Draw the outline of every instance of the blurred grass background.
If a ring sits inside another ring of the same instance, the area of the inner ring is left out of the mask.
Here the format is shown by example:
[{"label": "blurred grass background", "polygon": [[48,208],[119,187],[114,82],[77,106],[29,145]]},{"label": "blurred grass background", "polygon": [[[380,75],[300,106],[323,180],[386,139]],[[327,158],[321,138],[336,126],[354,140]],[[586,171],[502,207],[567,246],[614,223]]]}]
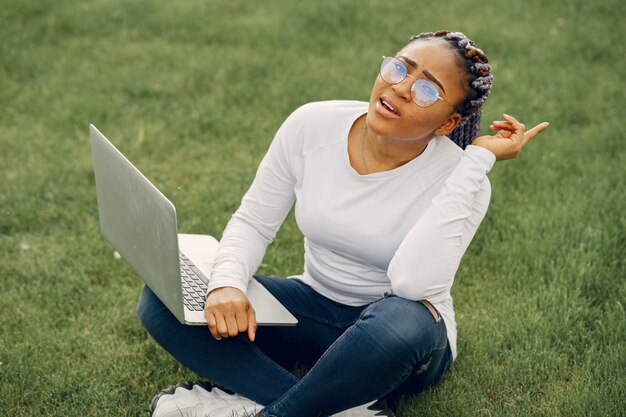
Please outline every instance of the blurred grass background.
[{"label": "blurred grass background", "polygon": [[[0,0],[0,414],[8,416],[142,416],[151,397],[167,385],[197,377],[177,363],[148,337],[134,313],[142,281],[124,261],[117,260],[99,230],[88,127],[93,122],[177,206],[180,232],[220,235],[254,177],[255,171],[282,120],[305,102],[332,99],[368,100],[381,55],[397,52],[412,34],[441,29],[465,32],[489,56],[495,83],[483,115],[483,131],[505,111],[531,127],[545,120],[552,124],[513,161],[498,162],[490,174],[493,191],[490,209],[462,262],[453,290],[459,333],[459,358],[437,387],[401,403],[400,416],[623,416],[626,402],[625,295],[625,254],[624,49],[624,3],[619,1],[453,1],[424,3],[413,1],[242,1]],[[258,273],[285,276],[302,272],[302,238],[291,213],[269,249]]]}]

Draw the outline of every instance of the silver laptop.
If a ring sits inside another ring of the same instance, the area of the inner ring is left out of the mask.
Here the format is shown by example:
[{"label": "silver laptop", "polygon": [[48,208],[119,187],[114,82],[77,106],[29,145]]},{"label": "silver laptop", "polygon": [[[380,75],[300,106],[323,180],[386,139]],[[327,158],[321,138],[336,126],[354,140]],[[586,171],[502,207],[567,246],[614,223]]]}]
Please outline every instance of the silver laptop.
[{"label": "silver laptop", "polygon": [[[100,224],[103,235],[143,279],[145,283],[158,297],[181,323],[196,325],[206,325],[203,306],[208,280],[219,243],[212,235],[178,234],[175,206],[101,134],[94,125],[89,125],[90,130]],[[294,326],[299,321],[260,283],[252,276],[245,294],[255,310],[258,325]]]}]

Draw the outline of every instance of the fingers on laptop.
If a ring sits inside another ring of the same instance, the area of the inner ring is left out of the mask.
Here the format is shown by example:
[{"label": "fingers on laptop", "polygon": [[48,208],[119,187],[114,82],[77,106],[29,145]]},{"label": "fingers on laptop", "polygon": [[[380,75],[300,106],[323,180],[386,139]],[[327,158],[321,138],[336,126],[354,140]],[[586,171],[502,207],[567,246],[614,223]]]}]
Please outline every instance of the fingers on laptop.
[{"label": "fingers on laptop", "polygon": [[255,311],[250,304],[247,313],[238,312],[233,316],[225,316],[217,312],[207,312],[207,324],[212,335],[217,340],[224,338],[237,336],[238,334],[247,330],[250,341],[254,341],[257,328],[256,315]]}]

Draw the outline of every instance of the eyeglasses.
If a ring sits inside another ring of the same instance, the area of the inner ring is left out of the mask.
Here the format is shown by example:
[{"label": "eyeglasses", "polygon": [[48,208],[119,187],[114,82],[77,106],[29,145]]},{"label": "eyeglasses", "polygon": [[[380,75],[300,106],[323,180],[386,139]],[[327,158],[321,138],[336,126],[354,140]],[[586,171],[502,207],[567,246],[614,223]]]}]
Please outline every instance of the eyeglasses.
[{"label": "eyeglasses", "polygon": [[380,67],[380,75],[384,82],[394,85],[403,82],[407,76],[412,77],[414,81],[411,87],[411,94],[413,102],[418,106],[424,108],[430,107],[438,101],[436,100],[441,100],[449,104],[453,107],[453,105],[441,97],[434,83],[423,79],[418,79],[409,74],[406,66],[399,58],[383,56],[383,60]]}]

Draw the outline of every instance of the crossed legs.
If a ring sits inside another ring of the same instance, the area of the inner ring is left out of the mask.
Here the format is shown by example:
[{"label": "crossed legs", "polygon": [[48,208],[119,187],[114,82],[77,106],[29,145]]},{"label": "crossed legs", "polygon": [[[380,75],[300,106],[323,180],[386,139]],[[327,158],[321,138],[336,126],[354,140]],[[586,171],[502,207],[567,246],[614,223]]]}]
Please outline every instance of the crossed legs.
[{"label": "crossed legs", "polygon": [[[383,397],[395,403],[404,394],[417,393],[439,380],[450,365],[451,359],[443,320],[433,316],[424,304],[392,295],[386,296],[368,305],[356,307],[343,305],[321,295],[299,280],[276,277],[255,276],[300,322],[295,326],[260,326],[254,343],[249,341],[245,332],[219,341],[214,339],[207,328],[182,325],[148,288],[144,288],[137,310],[142,323],[158,343],[183,364],[199,374],[265,406],[258,416],[299,417],[322,417]],[[311,368],[299,380],[291,371],[297,363]]]}]

